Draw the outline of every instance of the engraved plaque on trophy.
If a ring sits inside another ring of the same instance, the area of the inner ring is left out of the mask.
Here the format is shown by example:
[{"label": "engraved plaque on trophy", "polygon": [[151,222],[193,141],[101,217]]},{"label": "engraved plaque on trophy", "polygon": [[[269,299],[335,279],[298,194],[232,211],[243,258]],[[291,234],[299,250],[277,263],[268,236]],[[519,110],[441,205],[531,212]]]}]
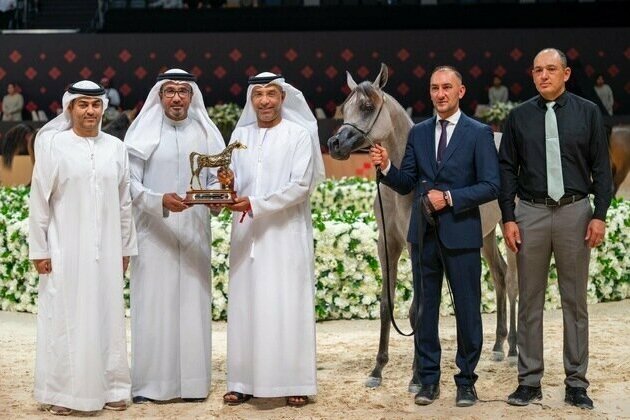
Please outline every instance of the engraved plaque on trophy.
[{"label": "engraved plaque on trophy", "polygon": [[[235,141],[227,146],[222,152],[216,155],[206,155],[195,152],[190,153],[190,160],[191,174],[190,187],[183,202],[188,205],[203,204],[219,204],[217,205],[233,204],[236,196],[234,189],[234,173],[229,167],[231,160],[232,151],[235,149],[246,149],[246,146],[239,142]],[[203,189],[199,177],[201,170],[205,168],[219,168],[217,175],[221,188],[219,189]],[[199,189],[195,188],[194,183],[195,179]]]}]

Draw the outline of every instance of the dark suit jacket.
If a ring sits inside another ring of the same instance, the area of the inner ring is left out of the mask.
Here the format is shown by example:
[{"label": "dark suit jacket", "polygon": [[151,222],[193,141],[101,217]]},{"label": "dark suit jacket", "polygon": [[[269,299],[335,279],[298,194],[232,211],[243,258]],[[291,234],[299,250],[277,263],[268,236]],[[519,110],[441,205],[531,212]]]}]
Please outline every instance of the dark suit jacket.
[{"label": "dark suit jacket", "polygon": [[447,207],[438,213],[438,233],[443,244],[450,249],[480,248],[482,244],[482,235],[479,205],[497,198],[500,182],[498,159],[491,128],[469,117],[462,113],[446,149],[442,163],[438,168],[436,160],[435,132],[436,116],[415,125],[410,131],[404,157],[399,170],[392,164],[382,182],[401,194],[406,194],[414,190],[414,202],[407,240],[412,243],[418,243],[418,222],[426,223],[417,203],[421,196],[431,189],[450,191],[454,207]]}]

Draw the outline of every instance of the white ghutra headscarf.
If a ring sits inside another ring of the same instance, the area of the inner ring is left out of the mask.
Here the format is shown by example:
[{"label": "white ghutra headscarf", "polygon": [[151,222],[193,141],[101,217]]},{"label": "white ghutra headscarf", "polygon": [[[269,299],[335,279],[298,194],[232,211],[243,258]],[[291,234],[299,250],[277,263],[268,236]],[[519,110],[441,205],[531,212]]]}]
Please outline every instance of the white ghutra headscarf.
[{"label": "white ghutra headscarf", "polygon": [[[72,126],[72,120],[71,113],[68,106],[76,99],[82,97],[99,98],[103,103],[102,109],[105,110],[108,105],[105,89],[101,86],[89,80],[84,80],[75,83],[69,86],[68,90],[63,94],[62,105],[63,112],[43,126],[38,132],[36,136],[35,146],[44,144],[41,142],[52,139],[58,132],[69,130]],[[101,128],[102,118],[99,124],[99,133]]]},{"label": "white ghutra headscarf", "polygon": [[316,185],[325,178],[325,172],[324,165],[319,143],[318,129],[317,122],[306,101],[301,91],[286,82],[282,76],[269,72],[263,72],[249,79],[249,86],[247,92],[246,104],[238,121],[235,127],[243,127],[251,124],[257,122],[256,114],[251,99],[251,95],[254,87],[272,84],[278,85],[285,94],[285,98],[281,108],[281,118],[291,121],[305,128],[309,133],[311,140],[314,165],[313,176],[310,187],[311,193]]},{"label": "white ghutra headscarf", "polygon": [[150,91],[142,109],[129,128],[125,136],[125,143],[130,154],[146,161],[151,155],[158,145],[161,137],[162,124],[165,117],[160,98],[159,93],[163,84],[170,82],[189,85],[193,93],[187,116],[199,125],[205,134],[209,153],[217,153],[224,149],[225,145],[221,133],[209,117],[203,102],[202,94],[196,82],[195,76],[180,69],[171,69],[159,75],[156,83]]}]

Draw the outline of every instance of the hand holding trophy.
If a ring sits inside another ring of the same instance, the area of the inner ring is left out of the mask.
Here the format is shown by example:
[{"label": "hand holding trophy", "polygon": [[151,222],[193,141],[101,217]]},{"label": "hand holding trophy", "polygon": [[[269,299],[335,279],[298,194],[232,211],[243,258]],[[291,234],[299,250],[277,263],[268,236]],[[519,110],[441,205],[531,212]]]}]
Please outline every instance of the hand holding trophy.
[{"label": "hand holding trophy", "polygon": [[[186,197],[184,203],[188,205],[201,204],[220,205],[233,204],[236,196],[234,189],[234,173],[229,167],[231,160],[231,156],[234,149],[244,149],[247,147],[240,142],[236,141],[227,146],[222,152],[216,155],[204,155],[196,152],[190,153],[190,163],[191,171],[190,190],[186,192]],[[217,175],[221,188],[219,189],[203,189],[199,177],[200,173],[203,168],[219,168]],[[200,189],[195,189],[193,184],[195,179]]]}]

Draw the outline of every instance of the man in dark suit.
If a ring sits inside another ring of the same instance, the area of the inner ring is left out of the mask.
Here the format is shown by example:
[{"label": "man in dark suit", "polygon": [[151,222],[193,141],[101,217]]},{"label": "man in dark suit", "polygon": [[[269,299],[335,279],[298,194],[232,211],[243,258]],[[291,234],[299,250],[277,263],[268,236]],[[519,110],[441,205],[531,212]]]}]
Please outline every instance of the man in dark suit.
[{"label": "man in dark suit", "polygon": [[458,340],[456,363],[460,371],[454,376],[457,387],[456,406],[472,406],[477,400],[474,384],[478,376],[474,372],[480,356],[482,344],[482,330],[480,310],[481,291],[480,280],[481,272],[480,249],[482,245],[482,235],[479,205],[497,198],[500,184],[498,160],[491,129],[463,114],[459,108],[459,101],[465,94],[461,73],[449,66],[440,66],[433,71],[430,82],[430,95],[438,115],[414,126],[410,132],[400,169],[390,163],[387,150],[378,144],[371,149],[372,162],[382,168],[382,182],[403,195],[414,190],[415,197],[407,240],[411,243],[415,296],[418,303],[415,321],[415,378],[421,386],[415,397],[415,404],[424,405],[432,403],[439,395],[441,349],[438,334],[439,308],[443,277],[445,273],[451,285],[455,305]]}]

